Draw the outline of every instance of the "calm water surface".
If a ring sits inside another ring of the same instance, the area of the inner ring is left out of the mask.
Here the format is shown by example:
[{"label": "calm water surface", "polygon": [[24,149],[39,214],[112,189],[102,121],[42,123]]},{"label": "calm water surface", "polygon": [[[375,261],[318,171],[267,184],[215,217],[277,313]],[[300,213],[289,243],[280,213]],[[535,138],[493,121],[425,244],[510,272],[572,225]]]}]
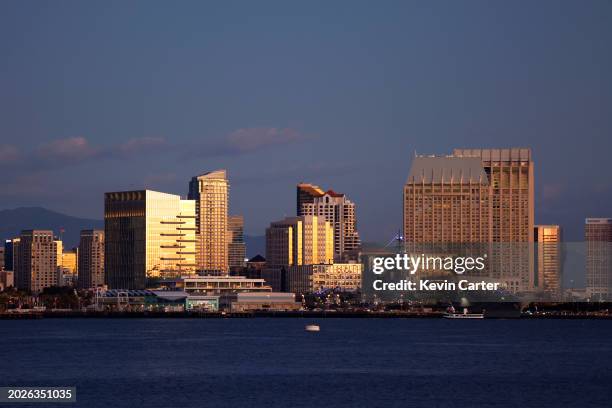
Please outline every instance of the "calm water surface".
[{"label": "calm water surface", "polygon": [[[479,407],[612,407],[612,321],[576,320],[507,320],[451,321],[440,319],[255,319],[48,319],[25,321],[0,321],[0,386],[77,386],[77,401],[56,406],[104,407]],[[306,333],[303,327],[313,321],[321,326],[321,333]],[[17,405],[39,407],[45,404]]]}]

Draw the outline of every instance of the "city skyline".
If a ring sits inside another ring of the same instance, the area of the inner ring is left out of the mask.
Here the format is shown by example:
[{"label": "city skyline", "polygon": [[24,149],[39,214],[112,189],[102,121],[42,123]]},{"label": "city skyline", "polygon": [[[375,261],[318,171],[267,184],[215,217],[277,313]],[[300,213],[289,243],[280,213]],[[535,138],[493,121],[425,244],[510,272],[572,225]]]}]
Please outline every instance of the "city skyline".
[{"label": "city skyline", "polygon": [[464,1],[385,0],[284,1],[120,0],[0,0],[0,347],[2,351],[0,402],[95,408],[152,406],[345,407],[600,407],[610,406],[612,341],[612,0]]},{"label": "city skyline", "polygon": [[[262,236],[269,220],[293,213],[292,189],[300,181],[333,186],[359,204],[360,232],[365,241],[387,241],[401,225],[401,203],[397,201],[414,153],[446,152],[450,147],[484,147],[529,146],[537,160],[535,211],[539,223],[563,225],[567,239],[581,239],[583,218],[608,216],[612,195],[607,156],[612,147],[611,88],[612,59],[606,39],[612,37],[612,5],[603,1],[584,8],[573,2],[542,2],[527,5],[491,2],[460,5],[448,2],[426,5],[387,2],[374,10],[361,3],[292,5],[266,3],[236,7],[191,3],[182,8],[168,8],[158,3],[136,3],[129,9],[117,3],[86,5],[73,1],[51,9],[35,3],[3,2],[0,6],[0,51],[5,58],[0,107],[5,114],[0,125],[0,169],[6,181],[0,193],[1,207],[41,206],[75,216],[102,219],[102,192],[145,188],[184,194],[184,180],[204,169],[226,168],[232,180],[233,205],[229,212],[245,215],[245,234]],[[249,199],[259,194],[279,198],[275,208]],[[227,31],[227,21],[237,22]]]}]

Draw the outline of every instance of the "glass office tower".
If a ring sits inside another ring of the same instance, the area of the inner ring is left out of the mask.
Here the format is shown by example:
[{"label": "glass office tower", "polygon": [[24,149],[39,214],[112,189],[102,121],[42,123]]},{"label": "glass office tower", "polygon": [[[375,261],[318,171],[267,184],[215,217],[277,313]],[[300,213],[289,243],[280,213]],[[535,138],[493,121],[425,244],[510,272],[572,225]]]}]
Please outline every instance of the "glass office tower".
[{"label": "glass office tower", "polygon": [[125,289],[145,289],[148,280],[172,278],[193,274],[196,266],[195,259],[195,201],[183,200],[177,195],[147,190],[113,192],[105,194],[105,280],[110,288]]}]

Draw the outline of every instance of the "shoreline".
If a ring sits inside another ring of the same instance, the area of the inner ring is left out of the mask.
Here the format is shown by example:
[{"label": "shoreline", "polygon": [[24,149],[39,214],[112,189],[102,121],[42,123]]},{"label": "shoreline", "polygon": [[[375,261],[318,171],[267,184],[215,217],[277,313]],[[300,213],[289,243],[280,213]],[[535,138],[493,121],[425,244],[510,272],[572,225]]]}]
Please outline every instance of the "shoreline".
[{"label": "shoreline", "polygon": [[[48,318],[114,318],[119,319],[142,318],[149,318],[158,319],[162,318],[183,319],[265,318],[356,318],[437,319],[443,318],[444,312],[364,312],[320,311],[289,311],[285,312],[281,311],[235,312],[208,312],[204,313],[200,312],[117,312],[113,311],[95,312],[89,311],[85,312],[79,311],[45,311],[41,312],[1,313],[0,320],[24,320]],[[581,319],[586,320],[612,320],[612,315],[606,314],[557,314],[553,313],[539,314],[524,314],[499,314],[485,315],[485,319],[519,319],[523,320],[544,319],[571,320]]]}]

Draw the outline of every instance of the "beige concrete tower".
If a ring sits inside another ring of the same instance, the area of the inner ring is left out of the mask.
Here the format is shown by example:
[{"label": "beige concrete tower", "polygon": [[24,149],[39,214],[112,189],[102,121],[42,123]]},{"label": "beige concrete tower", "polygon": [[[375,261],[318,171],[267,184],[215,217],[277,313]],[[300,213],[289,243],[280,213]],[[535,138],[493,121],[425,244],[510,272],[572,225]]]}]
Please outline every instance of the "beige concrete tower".
[{"label": "beige concrete tower", "polygon": [[612,218],[586,218],[585,223],[586,261],[586,287],[587,295],[593,300],[608,300],[612,299]]},{"label": "beige concrete tower", "polygon": [[418,156],[413,159],[407,182],[404,187],[404,234],[406,243],[425,243],[429,244],[450,243],[462,244],[467,243],[487,243],[491,241],[491,217],[489,180],[478,158],[460,158],[449,156]]},{"label": "beige concrete tower", "polygon": [[14,244],[15,277],[16,285],[19,289],[38,292],[47,287],[58,285],[58,269],[57,265],[58,253],[58,248],[61,248],[61,242],[54,239],[53,232],[49,230],[25,230],[20,233],[19,241],[13,240]]},{"label": "beige concrete tower", "polygon": [[78,288],[94,288],[104,284],[104,230],[81,230],[78,252]]},{"label": "beige concrete tower", "polygon": [[508,289],[515,292],[535,290],[533,234],[534,224],[534,164],[532,160],[531,150],[527,148],[508,148],[506,149],[455,149],[453,155],[457,157],[476,157],[481,159],[483,168],[490,180],[491,198],[492,247],[492,255],[490,261],[492,276],[505,284]]},{"label": "beige concrete tower", "polygon": [[404,187],[403,220],[405,240],[407,244],[455,244],[453,251],[465,251],[467,247],[480,252],[479,247],[491,254],[488,261],[488,274],[513,292],[526,291],[534,289],[533,258],[534,197],[533,166],[530,149],[513,148],[509,149],[455,149],[452,155],[442,156],[417,156],[413,159],[407,183]]},{"label": "beige concrete tower", "polygon": [[492,231],[493,242],[511,243],[516,242],[533,242],[534,212],[534,165],[531,155],[531,150],[527,148],[510,148],[508,149],[455,149],[453,153],[454,157],[476,157],[481,159],[484,170],[489,178],[492,191],[491,211],[493,226]]},{"label": "beige concrete tower", "polygon": [[229,185],[225,170],[216,170],[192,178],[189,187],[189,199],[196,200],[196,222],[197,232],[196,259],[199,271],[208,274],[227,275],[229,269],[227,231],[228,225]]}]

